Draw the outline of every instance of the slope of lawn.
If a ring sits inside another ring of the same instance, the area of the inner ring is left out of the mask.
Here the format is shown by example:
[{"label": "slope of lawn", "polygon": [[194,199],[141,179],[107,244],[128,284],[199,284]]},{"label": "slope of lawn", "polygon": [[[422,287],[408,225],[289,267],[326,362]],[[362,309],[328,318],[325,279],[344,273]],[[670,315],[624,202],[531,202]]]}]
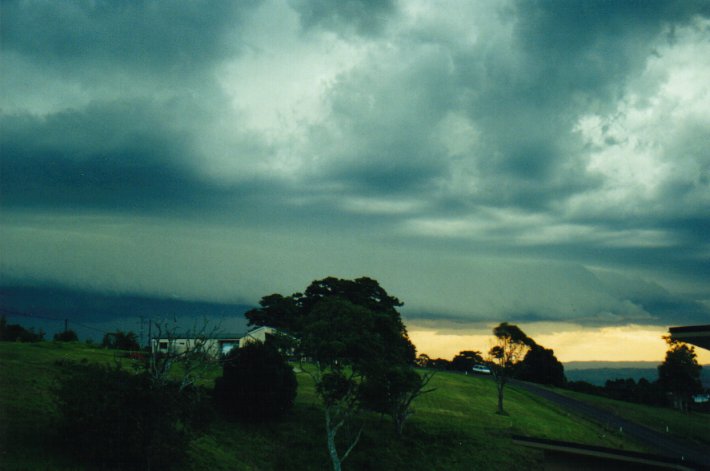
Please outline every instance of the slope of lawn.
[{"label": "slope of lawn", "polygon": [[710,445],[710,414],[698,412],[681,412],[675,409],[656,407],[614,400],[608,398],[561,389],[553,389],[558,393],[590,404],[629,420],[646,426],[657,431],[667,433],[699,444]]},{"label": "slope of lawn", "polygon": [[[511,433],[635,450],[639,447],[582,419],[576,418],[533,396],[508,389],[505,403],[510,416],[496,416],[496,390],[490,378],[438,372],[429,385],[437,390],[419,398],[415,403],[416,412],[407,424],[403,438],[396,437],[389,419],[373,414],[364,416],[365,431],[359,444],[344,464],[345,469],[371,470],[542,469],[542,456],[539,452],[511,444]],[[44,342],[37,344],[0,343],[0,469],[88,469],[62,456],[53,444],[52,423],[56,414],[52,403],[50,387],[57,372],[56,360],[113,362],[114,352],[88,347],[82,344],[59,344]],[[206,432],[193,440],[184,470],[322,470],[330,467],[325,445],[322,413],[309,377],[301,372],[297,400],[293,412],[280,422],[273,424],[246,424],[230,423],[217,417]]]},{"label": "slope of lawn", "polygon": [[0,469],[4,469],[12,461],[17,461],[20,469],[53,469],[53,466],[44,463],[46,450],[51,447],[49,433],[55,412],[51,399],[50,391],[57,369],[56,363],[63,361],[109,363],[114,361],[118,358],[115,351],[105,350],[77,342],[68,343],[56,342],[22,343],[0,342]]}]

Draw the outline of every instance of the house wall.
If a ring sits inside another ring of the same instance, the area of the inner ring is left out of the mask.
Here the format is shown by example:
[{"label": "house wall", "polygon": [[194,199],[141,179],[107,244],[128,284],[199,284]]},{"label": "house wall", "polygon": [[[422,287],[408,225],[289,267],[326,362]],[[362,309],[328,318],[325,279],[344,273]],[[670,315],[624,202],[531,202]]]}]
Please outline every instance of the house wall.
[{"label": "house wall", "polygon": [[265,342],[267,335],[275,333],[276,329],[269,327],[260,327],[246,334],[240,341],[240,348],[244,347],[248,343],[256,341]]},{"label": "house wall", "polygon": [[225,354],[233,348],[241,348],[250,342],[258,341],[265,342],[267,335],[275,333],[277,330],[270,327],[260,327],[253,330],[240,339],[235,338],[229,339],[190,339],[184,338],[164,339],[152,339],[152,352],[161,352],[165,353],[170,352],[179,354],[194,348],[200,342],[205,342],[204,348],[207,353],[215,357]]},{"label": "house wall", "polygon": [[220,354],[220,347],[218,339],[208,339],[204,340],[177,338],[175,339],[154,339],[152,343],[152,348],[153,352],[160,352],[165,353],[169,352],[174,353],[183,353],[196,347],[202,342],[204,342],[203,348],[206,353],[216,357]]}]

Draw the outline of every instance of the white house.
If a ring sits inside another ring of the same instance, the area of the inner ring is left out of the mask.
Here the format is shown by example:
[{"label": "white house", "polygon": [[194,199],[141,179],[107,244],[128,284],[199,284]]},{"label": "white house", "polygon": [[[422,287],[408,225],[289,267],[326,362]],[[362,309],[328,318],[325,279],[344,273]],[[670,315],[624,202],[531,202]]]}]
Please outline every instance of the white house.
[{"label": "white house", "polygon": [[241,337],[239,344],[240,349],[250,342],[259,341],[265,344],[267,336],[276,334],[277,330],[271,327],[265,326],[261,326],[250,331]]},{"label": "white house", "polygon": [[196,338],[188,334],[183,334],[168,338],[156,338],[152,339],[151,346],[153,352],[168,353],[183,353],[197,348],[215,357],[217,357],[228,354],[234,348],[239,348],[243,347],[250,342],[258,341],[265,342],[268,335],[274,334],[276,329],[269,327],[263,326],[252,330],[244,334],[222,334]]}]

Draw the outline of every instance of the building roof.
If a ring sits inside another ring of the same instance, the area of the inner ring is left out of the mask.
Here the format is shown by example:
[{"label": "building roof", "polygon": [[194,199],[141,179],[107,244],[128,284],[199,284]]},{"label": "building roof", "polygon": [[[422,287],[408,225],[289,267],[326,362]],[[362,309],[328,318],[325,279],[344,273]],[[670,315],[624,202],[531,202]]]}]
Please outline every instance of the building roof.
[{"label": "building roof", "polygon": [[710,350],[710,325],[699,325],[695,326],[681,326],[668,328],[672,339],[688,343],[705,349]]},{"label": "building roof", "polygon": [[[243,333],[217,333],[215,334],[207,335],[203,336],[210,339],[221,340],[239,340],[247,335]],[[169,336],[173,339],[192,339],[196,338],[195,333],[179,333]],[[167,336],[154,336],[153,339],[167,339]],[[201,334],[196,337],[203,337]]]}]

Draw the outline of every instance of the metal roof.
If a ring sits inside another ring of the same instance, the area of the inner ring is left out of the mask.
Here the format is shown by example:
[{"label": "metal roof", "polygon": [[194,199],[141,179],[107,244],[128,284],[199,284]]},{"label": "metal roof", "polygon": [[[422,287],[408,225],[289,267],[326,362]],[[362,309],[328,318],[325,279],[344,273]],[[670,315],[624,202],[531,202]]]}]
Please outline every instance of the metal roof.
[{"label": "metal roof", "polygon": [[705,349],[710,350],[710,325],[699,325],[695,326],[681,326],[668,328],[672,339],[691,344]]}]

